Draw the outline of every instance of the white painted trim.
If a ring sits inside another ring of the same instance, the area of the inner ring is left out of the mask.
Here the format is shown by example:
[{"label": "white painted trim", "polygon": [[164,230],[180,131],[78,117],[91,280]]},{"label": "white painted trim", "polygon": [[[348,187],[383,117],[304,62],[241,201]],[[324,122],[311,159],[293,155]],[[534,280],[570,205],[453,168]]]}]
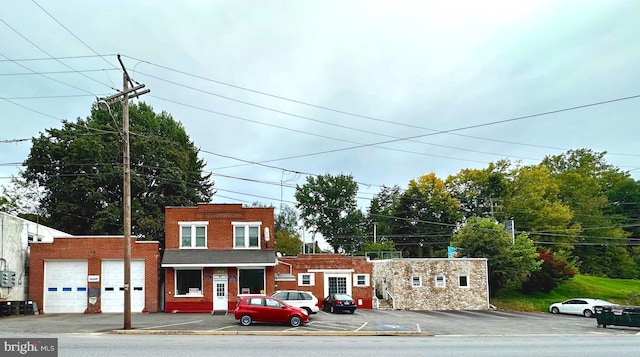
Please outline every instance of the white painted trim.
[{"label": "white painted trim", "polygon": [[353,273],[356,271],[353,269],[309,269],[306,271],[316,273],[318,273],[340,274],[348,274]]},{"label": "white painted trim", "polygon": [[180,221],[179,220],[178,225],[183,226],[199,225],[199,226],[203,225],[207,225],[210,223],[207,221]]}]

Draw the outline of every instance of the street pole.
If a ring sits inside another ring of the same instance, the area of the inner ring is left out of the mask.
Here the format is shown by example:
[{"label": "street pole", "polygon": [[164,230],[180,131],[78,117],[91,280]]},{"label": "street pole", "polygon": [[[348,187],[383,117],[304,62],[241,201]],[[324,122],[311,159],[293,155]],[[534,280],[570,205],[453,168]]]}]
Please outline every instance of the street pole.
[{"label": "street pole", "polygon": [[123,219],[124,227],[124,329],[127,330],[131,329],[131,292],[130,288],[131,272],[131,194],[130,165],[129,121],[129,116],[128,103],[129,99],[128,88],[128,76],[126,70],[123,74],[123,142],[123,163],[124,171],[123,194],[123,207],[124,215]]},{"label": "street pole", "polygon": [[[104,98],[98,100],[97,105],[100,110],[108,110],[111,114],[110,105],[118,101],[122,102],[123,122],[123,216],[124,252],[124,318],[124,329],[127,330],[131,329],[131,232],[132,228],[131,217],[131,186],[130,155],[129,110],[129,99],[134,99],[151,91],[144,88],[144,84],[133,85],[133,82],[129,76],[119,54],[118,58],[123,70],[123,91],[117,94]],[[132,87],[128,88],[130,82]]]}]

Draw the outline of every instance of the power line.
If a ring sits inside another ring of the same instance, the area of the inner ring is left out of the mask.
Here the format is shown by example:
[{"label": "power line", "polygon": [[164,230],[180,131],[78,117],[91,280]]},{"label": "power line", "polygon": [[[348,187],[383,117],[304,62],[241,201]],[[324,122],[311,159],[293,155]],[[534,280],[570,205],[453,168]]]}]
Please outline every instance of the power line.
[{"label": "power line", "polygon": [[67,56],[45,57],[32,58],[28,58],[6,59],[4,60],[0,59],[0,63],[5,62],[21,62],[44,61],[59,60],[80,59],[100,57],[116,56],[116,54],[104,54],[102,55],[87,55]]},{"label": "power line", "polygon": [[[90,50],[96,55],[102,59],[107,63],[113,67],[113,68],[118,69],[120,69],[114,65],[114,64],[106,60],[105,57],[97,52],[81,39],[77,36],[68,28],[50,13],[34,0],[31,1],[59,25],[63,28],[76,39],[80,42],[86,47]],[[115,89],[113,89],[117,91],[119,90]]]},{"label": "power line", "polygon": [[[238,116],[220,112],[192,105],[176,101],[171,99],[150,95],[151,97],[176,104],[187,107],[219,115],[236,119],[279,129],[317,137],[359,145],[356,147],[370,146],[374,146],[381,149],[393,151],[433,157],[437,157],[456,160],[486,164],[486,161],[471,160],[437,155],[392,148],[379,146],[376,144],[362,144],[352,141],[309,132],[301,130],[289,128],[273,124],[266,123]],[[280,159],[276,160],[261,161],[262,163],[282,160]],[[389,142],[405,140],[400,138],[400,139],[389,141]]]},{"label": "power line", "polygon": [[7,73],[0,73],[0,76],[21,76],[34,75],[47,74],[45,75],[54,74],[65,74],[78,73],[83,72],[81,73],[98,72],[111,71],[114,69],[89,69],[87,70],[80,70],[58,71],[36,72]]},{"label": "power line", "polygon": [[[49,53],[45,50],[30,40],[6,22],[0,18],[0,21],[29,43],[53,59],[55,57]],[[88,76],[81,72],[76,71],[76,70],[59,59],[55,59],[56,61],[64,66],[88,79],[100,84],[104,85],[113,90],[113,87]],[[16,63],[24,68],[26,68],[22,64]]]},{"label": "power line", "polygon": [[[265,110],[314,122],[330,126],[351,130],[358,132],[391,138],[400,139],[400,137],[385,134],[339,124],[329,122],[276,109],[269,107],[233,98],[183,84],[178,82],[172,81],[166,79],[141,72],[137,72],[140,74],[146,76],[165,82],[216,97]],[[477,153],[500,156],[500,154],[493,153],[464,148],[455,147],[446,145],[430,143],[416,140],[408,140],[408,141],[417,143],[427,145]],[[521,157],[514,156],[514,158],[529,160],[538,160],[533,158]],[[449,159],[460,160],[460,159],[442,156],[430,155]]]},{"label": "power line", "polygon": [[[517,145],[536,147],[563,151],[567,151],[570,149],[529,144],[485,138],[462,134],[454,132],[460,130],[438,130],[415,125],[377,118],[319,105],[270,93],[232,84],[198,75],[194,74],[130,56],[122,55],[122,56],[166,70],[213,83],[258,94],[285,101],[328,111],[359,118],[417,129],[425,130],[433,132],[432,134],[447,134],[487,141],[505,143]],[[523,117],[508,119],[503,122],[523,119],[538,116],[558,113],[570,110],[580,109],[592,106],[615,102],[618,101],[638,98],[640,95],[634,95],[632,96],[583,105],[531,115]],[[610,153],[611,155],[640,156],[637,154],[630,154]],[[479,124],[481,125],[467,127],[462,129],[468,129],[488,125],[490,124]]]}]

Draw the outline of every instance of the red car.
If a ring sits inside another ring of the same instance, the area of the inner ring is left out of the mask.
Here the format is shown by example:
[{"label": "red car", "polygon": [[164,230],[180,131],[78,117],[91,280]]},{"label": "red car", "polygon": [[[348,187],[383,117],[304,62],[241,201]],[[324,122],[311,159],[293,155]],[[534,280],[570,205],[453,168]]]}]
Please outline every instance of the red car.
[{"label": "red car", "polygon": [[261,295],[243,295],[239,300],[234,311],[234,317],[244,326],[250,325],[253,321],[262,322],[289,323],[292,327],[298,327],[303,323],[307,323],[309,318],[306,311],[296,307],[289,305],[282,301],[273,297]]}]

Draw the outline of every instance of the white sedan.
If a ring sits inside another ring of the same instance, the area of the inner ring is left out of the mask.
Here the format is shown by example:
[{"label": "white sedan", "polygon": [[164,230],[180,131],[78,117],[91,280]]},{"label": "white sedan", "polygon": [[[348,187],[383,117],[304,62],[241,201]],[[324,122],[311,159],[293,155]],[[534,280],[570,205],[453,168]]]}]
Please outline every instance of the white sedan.
[{"label": "white sedan", "polygon": [[617,305],[607,301],[598,299],[584,298],[573,298],[575,299],[570,299],[563,302],[550,304],[549,311],[554,314],[562,313],[565,314],[569,314],[582,315],[586,317],[592,317],[595,315],[595,311],[594,306],[613,305]]}]

